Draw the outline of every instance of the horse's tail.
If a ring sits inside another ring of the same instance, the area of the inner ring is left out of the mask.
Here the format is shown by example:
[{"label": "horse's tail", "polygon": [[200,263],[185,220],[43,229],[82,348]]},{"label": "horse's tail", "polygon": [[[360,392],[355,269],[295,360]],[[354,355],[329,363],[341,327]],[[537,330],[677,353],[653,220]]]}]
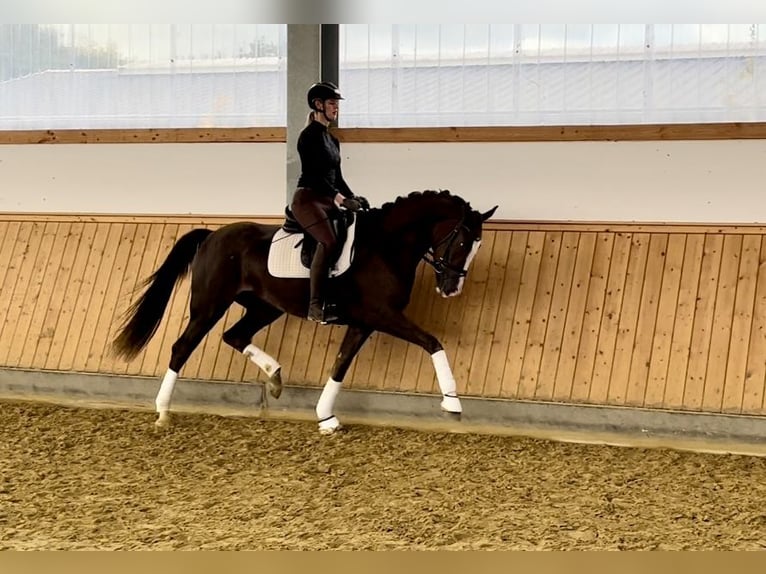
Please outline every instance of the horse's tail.
[{"label": "horse's tail", "polygon": [[187,274],[199,247],[213,230],[199,228],[191,230],[178,240],[160,267],[150,276],[141,282],[137,289],[149,286],[140,297],[125,312],[120,332],[113,342],[112,348],[115,355],[129,360],[135,357],[147,344],[158,328],[175,285]]}]

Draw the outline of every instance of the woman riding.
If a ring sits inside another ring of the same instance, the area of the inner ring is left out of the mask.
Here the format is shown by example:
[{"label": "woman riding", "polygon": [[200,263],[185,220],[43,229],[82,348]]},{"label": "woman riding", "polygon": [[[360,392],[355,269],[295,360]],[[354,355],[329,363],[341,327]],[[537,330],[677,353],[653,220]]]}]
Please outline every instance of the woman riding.
[{"label": "woman riding", "polygon": [[291,204],[291,212],[300,225],[317,240],[317,246],[310,270],[310,299],[307,318],[323,324],[337,322],[339,317],[326,300],[326,287],[332,259],[337,247],[337,239],[330,219],[332,212],[340,206],[355,212],[360,210],[366,201],[353,193],[343,178],[341,170],[340,142],[327,130],[330,123],[338,119],[339,101],[343,98],[337,86],[330,82],[320,82],[311,86],[306,95],[310,111],[307,124],[299,136],[297,147],[301,163],[301,172]]}]

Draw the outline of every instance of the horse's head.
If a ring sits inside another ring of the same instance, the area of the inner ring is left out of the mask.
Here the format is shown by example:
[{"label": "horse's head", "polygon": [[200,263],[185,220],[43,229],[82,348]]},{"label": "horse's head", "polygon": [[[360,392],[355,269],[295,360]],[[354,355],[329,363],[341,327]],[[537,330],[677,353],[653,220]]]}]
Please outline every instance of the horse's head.
[{"label": "horse's head", "polygon": [[448,217],[436,224],[433,229],[432,246],[429,250],[426,261],[434,267],[436,274],[436,291],[443,297],[457,296],[461,293],[465,277],[471,262],[477,252],[481,242],[483,222],[490,218],[498,207],[496,206],[484,213],[472,209],[466,203],[454,217]]}]

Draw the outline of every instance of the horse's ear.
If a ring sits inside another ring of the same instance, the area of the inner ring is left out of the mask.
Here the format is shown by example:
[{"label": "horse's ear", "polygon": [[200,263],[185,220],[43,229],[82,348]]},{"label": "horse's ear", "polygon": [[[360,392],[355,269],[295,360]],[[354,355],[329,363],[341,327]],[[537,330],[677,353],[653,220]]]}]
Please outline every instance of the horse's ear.
[{"label": "horse's ear", "polygon": [[482,221],[486,221],[491,218],[494,214],[498,207],[497,205],[493,207],[493,208],[486,212],[482,214]]}]

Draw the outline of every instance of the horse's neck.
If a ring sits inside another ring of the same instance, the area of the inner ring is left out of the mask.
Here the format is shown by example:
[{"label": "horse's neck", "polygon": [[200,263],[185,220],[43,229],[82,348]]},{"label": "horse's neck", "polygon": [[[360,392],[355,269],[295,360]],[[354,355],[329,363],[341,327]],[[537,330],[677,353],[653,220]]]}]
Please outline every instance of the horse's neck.
[{"label": "horse's neck", "polygon": [[445,202],[427,206],[422,205],[410,206],[404,204],[397,206],[382,223],[382,234],[381,239],[391,246],[410,255],[413,266],[417,263],[431,246],[434,228],[439,222],[455,216],[455,205]]}]

